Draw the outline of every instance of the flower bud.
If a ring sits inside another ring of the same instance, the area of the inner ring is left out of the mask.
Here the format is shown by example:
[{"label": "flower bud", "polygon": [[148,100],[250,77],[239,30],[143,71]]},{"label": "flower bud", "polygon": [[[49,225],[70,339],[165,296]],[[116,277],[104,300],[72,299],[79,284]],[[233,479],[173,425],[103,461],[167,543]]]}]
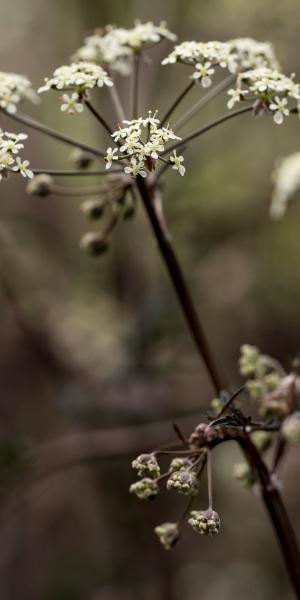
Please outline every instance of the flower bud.
[{"label": "flower bud", "polygon": [[241,356],[239,362],[240,373],[242,376],[247,378],[255,375],[258,362],[260,357],[260,353],[258,349],[254,346],[246,344],[241,347]]},{"label": "flower bud", "polygon": [[263,396],[264,391],[263,386],[261,382],[257,380],[248,380],[246,384],[246,388],[251,398],[255,400],[261,400]]},{"label": "flower bud", "polygon": [[211,402],[211,407],[215,416],[218,416],[222,409],[222,403],[220,399],[218,398],[214,398]]},{"label": "flower bud", "polygon": [[296,412],[286,418],[283,422],[282,429],[282,433],[286,440],[290,442],[296,443],[300,443],[300,412]]},{"label": "flower bud", "polygon": [[208,535],[213,536],[218,534],[220,530],[220,518],[217,512],[211,509],[206,510],[208,511],[191,511],[191,517],[187,522],[192,526],[194,530],[198,532],[202,535]]},{"label": "flower bud", "polygon": [[132,484],[129,489],[130,493],[134,493],[139,499],[146,500],[153,500],[157,496],[159,492],[159,488],[156,482],[152,479],[148,478],[145,478]]},{"label": "flower bud", "polygon": [[169,469],[170,472],[174,472],[191,468],[193,465],[192,461],[188,458],[176,457],[171,461]]},{"label": "flower bud", "polygon": [[90,199],[85,201],[80,205],[81,212],[82,211],[89,219],[94,220],[100,219],[103,215],[105,206],[101,200],[94,199]]},{"label": "flower bud", "polygon": [[136,470],[139,477],[149,477],[153,479],[159,477],[160,473],[160,468],[156,458],[154,454],[143,454],[138,456],[135,460],[132,461],[132,468]]},{"label": "flower bud", "polygon": [[249,488],[254,484],[255,480],[253,473],[249,465],[245,462],[240,462],[242,463],[236,463],[233,467],[233,473],[234,477],[246,487]]},{"label": "flower bud", "polygon": [[88,232],[81,238],[80,243],[80,248],[84,250],[95,257],[104,253],[108,250],[109,246],[106,240],[103,239],[100,233]]},{"label": "flower bud", "polygon": [[167,482],[167,490],[174,490],[184,495],[196,495],[198,491],[198,484],[196,475],[193,471],[183,470],[179,470],[181,471],[176,471],[172,473]]},{"label": "flower bud", "polygon": [[269,448],[272,443],[273,439],[273,434],[267,431],[254,431],[250,436],[253,443],[256,447],[259,452],[264,452]]},{"label": "flower bud", "polygon": [[52,177],[46,174],[39,174],[34,177],[27,185],[26,190],[28,194],[42,197],[46,197],[52,193],[53,189],[54,182]]},{"label": "flower bud", "polygon": [[155,527],[154,530],[160,541],[166,550],[170,550],[177,542],[179,538],[179,529],[176,523],[167,522]]},{"label": "flower bud", "polygon": [[71,162],[73,162],[74,166],[79,169],[85,169],[91,165],[94,159],[93,158],[89,153],[79,148],[76,148],[71,152],[70,157]]}]

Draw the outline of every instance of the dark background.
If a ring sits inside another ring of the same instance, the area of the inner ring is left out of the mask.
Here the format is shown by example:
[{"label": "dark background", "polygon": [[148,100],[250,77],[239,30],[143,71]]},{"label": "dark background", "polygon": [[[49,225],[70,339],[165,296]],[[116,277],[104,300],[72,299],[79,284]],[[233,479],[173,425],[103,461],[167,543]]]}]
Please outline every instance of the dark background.
[{"label": "dark background", "polygon": [[[214,394],[191,342],[141,208],[135,220],[120,226],[113,237],[109,254],[96,261],[81,252],[77,242],[89,226],[78,208],[81,199],[35,198],[26,195],[22,179],[1,183],[0,288],[0,493],[0,595],[2,600],[48,600],[215,599],[272,600],[293,598],[272,529],[258,497],[244,490],[232,477],[232,464],[240,458],[237,448],[224,445],[215,452],[215,506],[222,518],[222,534],[214,539],[203,538],[187,529],[173,553],[164,553],[153,533],[154,524],[176,519],[183,504],[170,494],[163,494],[156,504],[139,502],[128,494],[135,443],[138,452],[173,436],[169,421],[191,415],[182,425],[185,431],[197,423]],[[281,222],[272,222],[268,215],[274,159],[299,149],[299,123],[292,117],[279,127],[270,120],[246,115],[210,132],[186,152],[187,175],[183,178],[171,171],[166,179],[165,208],[173,238],[216,357],[232,388],[240,384],[237,365],[240,344],[249,342],[282,360],[287,369],[299,351],[300,243],[300,210],[295,203]],[[135,18],[157,22],[164,18],[181,39],[222,40],[245,36],[273,42],[285,73],[295,72],[299,79],[299,1],[185,0],[144,1],[32,0],[1,1],[0,43],[1,70],[26,74],[36,87],[74,52],[94,27],[112,23],[130,27]],[[172,48],[166,42],[150,52],[154,64],[143,67],[141,106],[163,111],[186,84],[188,70],[179,66],[159,68],[159,62]],[[69,118],[60,112],[57,97],[48,93],[37,108],[28,105],[28,113],[56,128],[104,148],[107,142],[89,114]],[[35,168],[70,168],[68,147],[31,132],[25,153]],[[297,449],[289,451],[283,493],[293,522],[300,535]],[[225,112],[225,95],[194,118],[197,127]],[[102,90],[95,95],[95,105],[109,118],[111,107],[108,95]],[[34,455],[34,475],[24,472],[23,452],[28,446]],[[19,132],[19,126],[1,117],[1,126]],[[205,509],[205,483],[198,503]],[[121,91],[128,94],[128,80],[120,82]],[[139,426],[152,423],[147,432]],[[100,432],[110,429],[105,438]]]}]

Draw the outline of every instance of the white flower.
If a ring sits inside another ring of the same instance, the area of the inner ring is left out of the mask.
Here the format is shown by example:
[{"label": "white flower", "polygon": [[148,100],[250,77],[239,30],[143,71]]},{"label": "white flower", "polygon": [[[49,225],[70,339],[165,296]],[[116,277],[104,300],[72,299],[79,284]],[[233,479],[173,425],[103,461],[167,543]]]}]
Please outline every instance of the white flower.
[{"label": "white flower", "polygon": [[41,93],[52,89],[63,90],[73,90],[79,93],[83,93],[85,90],[95,88],[95,87],[112,86],[113,82],[106,72],[102,67],[89,62],[82,61],[65,66],[61,66],[55,70],[52,79],[45,78],[45,82],[44,86],[40,87],[37,92]]},{"label": "white flower", "polygon": [[272,201],[270,211],[271,216],[275,219],[281,218],[284,214],[286,210],[288,202],[300,188],[300,152],[296,152],[291,155],[284,158],[277,165],[273,175],[274,189],[272,196]]},{"label": "white flower", "polygon": [[62,98],[63,102],[61,106],[61,111],[64,112],[68,112],[69,114],[73,114],[77,111],[79,113],[83,111],[83,105],[77,92],[75,92],[70,96],[67,94],[63,94]]},{"label": "white flower", "polygon": [[230,45],[231,52],[235,54],[235,60],[240,70],[242,71],[264,66],[272,69],[279,70],[279,65],[274,52],[273,46],[268,42],[260,42],[250,38],[236,38],[238,39],[229,40],[228,44]]},{"label": "white flower", "polygon": [[235,89],[231,89],[226,93],[231,96],[227,103],[227,108],[232,109],[236,103],[243,99],[245,95],[249,93],[249,91],[247,90],[242,90],[241,88],[237,88]]},{"label": "white flower", "polygon": [[12,114],[16,112],[19,102],[26,99],[36,103],[37,97],[32,87],[30,82],[27,78],[17,74],[11,73],[0,72],[0,107],[9,113]]},{"label": "white flower", "polygon": [[119,156],[114,154],[118,152],[118,150],[117,148],[113,149],[110,147],[107,149],[107,153],[105,157],[104,158],[107,164],[106,165],[106,169],[108,169],[111,167],[114,160],[118,160]]},{"label": "white flower", "polygon": [[209,87],[212,83],[211,77],[210,76],[214,74],[215,70],[211,65],[211,62],[208,61],[203,64],[200,63],[196,64],[196,71],[193,73],[192,78],[196,80],[200,80],[201,82],[202,87]]},{"label": "white flower", "polygon": [[184,176],[186,170],[184,165],[182,164],[184,160],[184,158],[181,154],[181,156],[177,156],[176,150],[173,151],[173,156],[169,156],[171,157],[169,159],[171,163],[173,163],[172,169],[178,170],[181,176]]},{"label": "white flower", "polygon": [[131,166],[127,166],[124,168],[124,172],[131,175],[135,178],[139,175],[143,177],[144,179],[147,175],[147,174],[144,167],[144,162],[138,162],[134,156],[131,160]]},{"label": "white flower", "polygon": [[29,164],[30,164],[28,160],[21,161],[20,157],[17,157],[15,166],[11,169],[14,171],[18,171],[24,177],[33,178],[34,176],[33,172],[29,169],[28,168]]},{"label": "white flower", "polygon": [[273,120],[274,118],[275,123],[280,124],[284,121],[284,116],[288,116],[289,114],[289,109],[287,108],[288,102],[286,98],[281,99],[277,96],[276,96],[274,101],[269,106],[270,110],[274,111],[274,115]]}]

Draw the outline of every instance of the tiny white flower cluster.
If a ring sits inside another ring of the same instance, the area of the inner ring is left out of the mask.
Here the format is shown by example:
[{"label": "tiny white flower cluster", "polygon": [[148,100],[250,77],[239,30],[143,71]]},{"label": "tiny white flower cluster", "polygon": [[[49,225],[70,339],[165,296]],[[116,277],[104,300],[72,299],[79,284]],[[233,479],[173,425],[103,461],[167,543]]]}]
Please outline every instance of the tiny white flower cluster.
[{"label": "tiny white flower cluster", "polygon": [[254,69],[263,66],[273,69],[279,70],[279,64],[276,58],[272,44],[268,42],[260,42],[251,38],[237,38],[228,41],[229,46],[230,44],[231,52],[235,54],[235,59],[240,70],[245,70]]},{"label": "tiny white flower cluster", "polygon": [[272,112],[275,123],[281,124],[286,116],[290,114],[289,100],[297,101],[293,108],[299,108],[300,102],[300,88],[299,84],[295,83],[293,76],[288,77],[276,70],[271,69],[267,67],[259,67],[259,68],[247,71],[238,75],[237,88],[229,90],[228,93],[231,97],[227,104],[230,109],[237,103],[244,99],[244,96],[250,92],[255,101],[255,107],[258,111],[262,111],[266,109]]},{"label": "tiny white flower cluster", "polygon": [[271,216],[275,219],[281,218],[284,214],[286,210],[288,202],[292,197],[300,188],[300,152],[296,152],[291,155],[286,157],[279,162],[273,175],[274,185],[275,183],[270,211]]},{"label": "tiny white flower cluster", "polygon": [[136,21],[133,28],[129,29],[119,28],[108,26],[104,30],[97,29],[92,36],[88,36],[84,41],[84,45],[75,53],[74,59],[86,60],[103,65],[124,74],[128,74],[130,67],[128,63],[128,57],[140,50],[145,45],[158,43],[163,39],[176,40],[176,36],[166,28],[166,24],[162,21],[158,27],[151,22],[144,23]]},{"label": "tiny white flower cluster", "polygon": [[[114,149],[108,148],[105,158],[106,162],[106,169],[110,168],[114,161],[127,159],[131,162],[125,166],[124,171],[127,174],[135,178],[139,175],[145,178],[147,175],[147,171],[152,171],[155,167],[157,161],[165,150],[165,145],[172,140],[182,140],[168,127],[159,127],[160,120],[156,118],[156,113],[149,112],[148,117],[135,119],[130,121],[126,120],[123,121],[124,127],[118,127],[120,128],[111,135],[114,141],[119,147]],[[175,149],[173,153],[169,158],[169,162],[176,171],[177,169],[181,176],[185,174],[185,168],[182,164],[184,160],[183,156],[177,156]]]},{"label": "tiny white flower cluster", "polygon": [[0,129],[0,181],[3,177],[7,177],[10,171],[18,172],[24,177],[32,178],[33,174],[29,168],[29,161],[27,160],[22,161],[18,154],[20,150],[24,148],[23,141],[29,137],[25,134],[17,134],[5,132]]},{"label": "tiny white flower cluster", "polygon": [[45,84],[37,90],[40,93],[55,89],[60,91],[67,90],[74,91],[70,98],[66,93],[62,97],[63,103],[61,107],[61,111],[68,111],[69,113],[82,112],[81,100],[83,95],[86,91],[97,87],[100,88],[105,85],[110,87],[114,84],[105,70],[100,66],[89,62],[82,61],[69,65],[61,66],[54,71],[52,78],[45,78]]},{"label": "tiny white flower cluster", "polygon": [[18,103],[22,100],[26,99],[36,103],[37,100],[37,96],[32,87],[30,81],[26,77],[12,73],[0,72],[0,107],[9,113],[12,114],[16,112]]},{"label": "tiny white flower cluster", "polygon": [[174,50],[162,62],[163,65],[172,64],[179,62],[185,64],[194,66],[195,70],[191,77],[193,79],[200,82],[203,87],[209,87],[212,82],[211,76],[215,73],[215,66],[227,69],[233,74],[237,68],[236,55],[232,52],[229,44],[216,41],[211,41],[206,43],[191,41],[187,41],[175,46]]}]

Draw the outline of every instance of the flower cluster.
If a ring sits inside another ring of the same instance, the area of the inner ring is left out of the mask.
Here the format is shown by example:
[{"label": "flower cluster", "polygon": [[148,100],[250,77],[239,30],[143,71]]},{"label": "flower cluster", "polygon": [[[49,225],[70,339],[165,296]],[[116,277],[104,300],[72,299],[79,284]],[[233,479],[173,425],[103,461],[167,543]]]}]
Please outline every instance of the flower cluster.
[{"label": "flower cluster", "polygon": [[98,29],[84,40],[84,44],[75,54],[73,58],[76,60],[85,60],[101,64],[107,68],[112,69],[124,75],[130,71],[130,67],[127,58],[139,51],[146,45],[159,43],[162,39],[167,39],[172,41],[176,41],[176,36],[167,29],[166,25],[163,21],[157,26],[151,22],[143,23],[136,21],[133,28],[127,29],[109,26],[104,29]]},{"label": "flower cluster", "polygon": [[217,512],[211,509],[206,510],[208,511],[191,511],[191,517],[188,522],[194,530],[198,532],[202,535],[207,535],[214,536],[218,534],[220,530],[220,518]]},{"label": "flower cluster", "polygon": [[191,470],[180,469],[172,473],[168,479],[167,484],[167,490],[174,490],[182,494],[187,496],[196,495],[198,492],[198,484],[197,477],[195,472]]},{"label": "flower cluster", "polygon": [[105,85],[110,87],[114,84],[105,70],[101,66],[88,62],[83,61],[69,65],[61,66],[55,70],[52,78],[45,78],[45,84],[38,89],[38,93],[45,92],[54,89],[61,91],[73,91],[72,95],[64,94],[62,97],[63,103],[60,110],[71,113],[78,112],[82,112],[82,97],[89,90],[97,87],[100,88]]},{"label": "flower cluster", "polygon": [[154,530],[160,541],[166,550],[169,550],[175,545],[179,538],[180,533],[179,532],[179,528],[177,523],[167,522],[155,527]]},{"label": "flower cluster", "polygon": [[[157,161],[165,151],[165,145],[172,140],[182,140],[168,127],[159,127],[159,119],[156,118],[156,113],[149,112],[148,117],[135,119],[130,121],[126,120],[122,121],[124,125],[112,134],[113,141],[120,147],[114,149],[108,148],[107,153],[105,157],[107,170],[111,167],[114,161],[121,160],[128,160],[123,172],[135,178],[139,175],[143,177],[147,177],[147,171],[152,171],[155,167]],[[176,149],[169,158],[167,162],[183,176],[185,172],[185,168],[182,163],[184,159],[183,156],[177,156]]]},{"label": "flower cluster", "polygon": [[37,102],[37,96],[33,89],[29,80],[25,77],[17,74],[11,73],[0,72],[0,108],[11,114],[14,114],[20,101],[25,100],[29,100],[32,102]]},{"label": "flower cluster", "polygon": [[220,67],[224,69],[228,69],[231,73],[235,73],[237,66],[236,59],[236,55],[232,52],[229,44],[216,41],[211,41],[206,43],[191,41],[187,41],[175,46],[174,50],[162,62],[163,65],[174,64],[178,62],[193,66],[195,70],[191,77],[196,81],[200,82],[203,87],[209,87],[212,82],[212,76],[215,71],[215,67]]},{"label": "flower cluster", "polygon": [[265,67],[259,67],[259,68],[243,72],[237,77],[237,88],[234,90],[229,90],[228,93],[231,97],[228,103],[228,108],[233,108],[234,105],[244,99],[245,94],[250,93],[254,99],[254,104],[255,112],[258,113],[265,111],[269,112],[273,115],[274,123],[281,124],[284,120],[284,118],[290,114],[291,108],[297,110],[300,104],[300,86],[294,81],[293,76],[288,77],[276,70]]},{"label": "flower cluster", "polygon": [[296,152],[278,162],[273,176],[274,186],[274,190],[272,196],[272,201],[270,211],[271,217],[275,219],[281,218],[285,213],[288,202],[300,188],[300,152]]},{"label": "flower cluster", "polygon": [[160,468],[156,458],[154,454],[142,454],[135,459],[132,463],[132,468],[136,470],[139,477],[148,477],[155,478],[159,477],[160,473]]},{"label": "flower cluster", "polygon": [[18,154],[20,150],[24,148],[23,141],[27,139],[27,135],[21,133],[17,134],[5,132],[0,129],[0,180],[4,177],[8,176],[9,172],[19,172],[24,177],[32,178],[33,174],[29,168],[29,161],[27,160],[22,161]]},{"label": "flower cluster", "polygon": [[158,485],[155,480],[148,478],[144,478],[130,485],[130,493],[134,493],[139,499],[146,500],[152,500],[159,494],[159,489]]},{"label": "flower cluster", "polygon": [[279,64],[276,58],[272,44],[268,42],[260,42],[251,38],[237,38],[228,41],[231,51],[235,55],[235,60],[239,70],[244,71],[244,70],[255,69],[262,66],[277,70],[279,70]]}]

